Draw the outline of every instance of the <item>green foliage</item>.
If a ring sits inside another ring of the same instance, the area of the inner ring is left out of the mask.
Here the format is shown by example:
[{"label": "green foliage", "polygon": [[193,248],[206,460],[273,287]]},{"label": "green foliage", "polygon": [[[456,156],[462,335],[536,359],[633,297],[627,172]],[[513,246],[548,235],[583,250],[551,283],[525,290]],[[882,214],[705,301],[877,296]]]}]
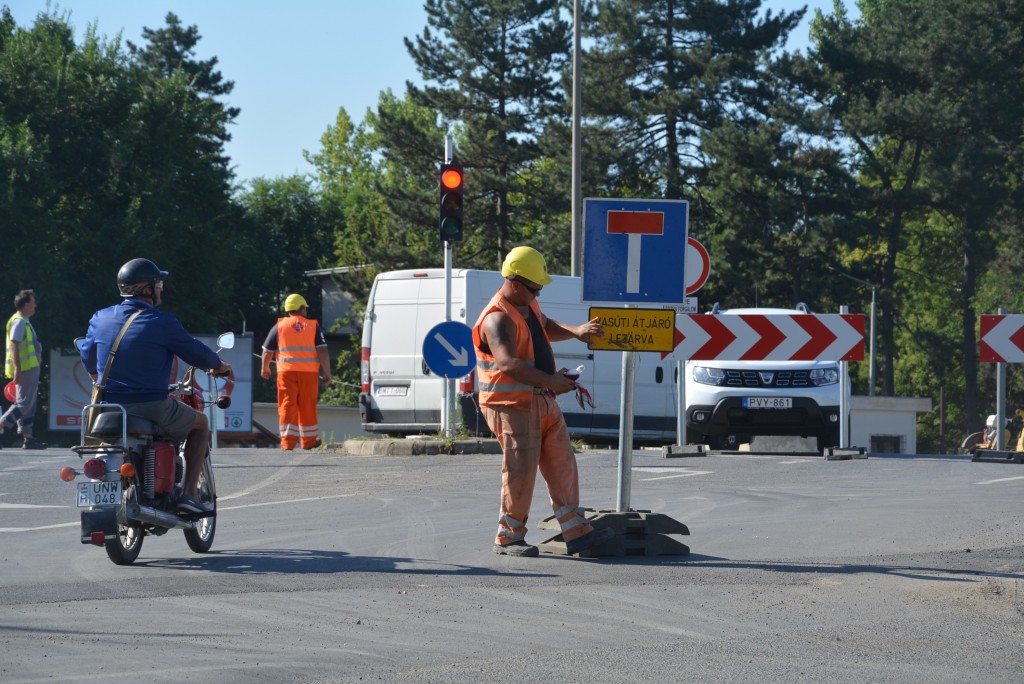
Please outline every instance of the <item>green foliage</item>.
[{"label": "green foliage", "polygon": [[732,0],[720,3],[701,0],[606,0],[598,2],[593,24],[596,45],[587,53],[588,79],[584,95],[585,109],[620,133],[624,171],[639,180],[644,176],[655,184],[639,183],[646,195],[675,199],[695,198],[694,188],[700,181],[700,171],[709,161],[701,145],[702,133],[713,130],[730,120],[741,126],[753,119],[766,94],[760,88],[767,56],[799,22],[802,12],[759,17],[760,0]]},{"label": "green foliage", "polygon": [[[994,406],[994,370],[977,362],[977,314],[1024,310],[1024,129],[1023,5],[996,0],[860,0],[861,18],[851,21],[841,2],[813,19],[813,46],[806,55],[784,54],[780,47],[803,13],[764,13],[759,0],[612,0],[586,3],[582,149],[582,196],[688,199],[692,233],[712,252],[712,278],[700,295],[702,304],[791,306],[801,300],[823,313],[845,305],[867,314],[873,282],[877,287],[881,393],[947,398],[946,448]],[[456,246],[455,266],[495,269],[509,248],[525,242],[543,250],[553,273],[569,273],[571,154],[568,4],[554,0],[426,0],[427,27],[405,43],[424,81],[398,95],[386,90],[358,124],[342,109],[325,130],[318,150],[306,154],[315,174],[255,180],[237,189],[223,147],[238,111],[225,101],[235,84],[217,71],[217,57],[199,58],[200,32],[169,13],[164,27],[143,30],[143,46],[105,39],[91,26],[78,45],[65,17],[47,10],[22,29],[5,8],[0,16],[0,296],[33,287],[41,304],[35,323],[47,344],[65,345],[82,332],[91,312],[116,300],[113,275],[125,260],[146,255],[171,272],[165,304],[196,332],[251,328],[260,340],[279,315],[283,296],[297,290],[319,311],[319,287],[304,273],[315,268],[348,267],[335,281],[356,303],[347,321],[324,321],[325,328],[360,325],[372,278],[378,271],[443,265],[437,234],[437,174],[447,135],[466,170],[466,243]],[[323,400],[354,405],[359,381],[359,335],[350,338],[335,361],[335,383]],[[938,412],[922,420],[921,447],[939,448]],[[1010,404],[1024,405],[1024,374],[1010,373]],[[857,392],[867,390],[868,364],[852,365]],[[256,388],[273,399],[269,382]]]},{"label": "green foliage", "polygon": [[[976,327],[977,300],[982,278],[995,254],[1000,217],[1019,210],[1018,181],[1022,115],[1021,89],[1004,86],[1022,81],[1021,7],[992,0],[973,2],[936,2],[932,0],[898,0],[865,4],[862,22],[853,23],[843,14],[815,19],[817,50],[804,80],[833,115],[856,152],[848,161],[865,188],[860,213],[879,228],[862,243],[866,253],[874,255],[882,297],[883,392],[891,394],[905,373],[895,367],[915,354],[936,355],[921,363],[911,362],[916,368],[935,367],[955,349],[964,366],[953,384],[960,401],[961,430],[972,431],[980,425]],[[900,270],[907,248],[918,272],[928,274],[959,274],[956,288],[946,288],[945,306],[956,311],[950,326],[933,319],[918,330],[917,309],[908,305],[916,297],[925,302],[934,290],[922,294],[920,282],[908,286]],[[932,389],[921,375],[908,375],[913,387]],[[900,341],[901,329],[916,329],[914,337]]]},{"label": "green foliage", "polygon": [[123,52],[118,41],[103,40],[91,28],[77,47],[67,21],[52,13],[40,13],[31,29],[18,28],[5,11],[0,64],[0,230],[4,256],[0,287],[4,293],[32,286],[42,302],[37,328],[52,345],[65,345],[83,332],[92,311],[117,299],[114,278],[120,265],[131,258],[148,255],[173,274],[167,285],[166,304],[192,329],[219,330],[232,293],[221,286],[220,265],[229,247],[235,213],[229,195],[231,175],[220,144],[227,119],[221,104],[197,91],[180,70],[172,74],[155,73]]},{"label": "green foliage", "polygon": [[[407,169],[428,180],[422,187],[431,192],[431,201],[421,205],[432,209],[437,167],[442,156],[444,131],[453,133],[456,141],[455,160],[466,165],[466,242],[459,247],[459,265],[496,268],[509,249],[532,238],[531,227],[550,218],[553,209],[544,202],[532,203],[531,180],[543,166],[535,166],[545,156],[537,143],[550,119],[564,108],[565,95],[558,85],[560,69],[567,63],[570,25],[561,16],[558,0],[480,0],[470,3],[453,0],[426,0],[428,27],[416,38],[405,43],[426,83],[423,88],[408,85],[410,103],[438,119],[442,128],[404,127],[382,107],[378,131],[392,161],[404,160]],[[436,225],[436,210],[424,217],[395,202],[391,207],[399,217],[420,218],[419,227]],[[561,195],[557,211],[565,212],[567,196]]]}]

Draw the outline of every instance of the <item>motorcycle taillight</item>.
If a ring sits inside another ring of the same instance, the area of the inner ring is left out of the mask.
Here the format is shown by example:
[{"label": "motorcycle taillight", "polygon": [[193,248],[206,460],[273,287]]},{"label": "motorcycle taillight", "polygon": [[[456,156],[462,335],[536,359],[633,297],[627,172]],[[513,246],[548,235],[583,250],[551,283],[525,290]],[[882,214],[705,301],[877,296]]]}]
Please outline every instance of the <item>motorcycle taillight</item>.
[{"label": "motorcycle taillight", "polygon": [[91,479],[102,479],[105,475],[107,471],[106,465],[102,460],[93,458],[86,461],[83,466],[83,472],[85,476]]}]

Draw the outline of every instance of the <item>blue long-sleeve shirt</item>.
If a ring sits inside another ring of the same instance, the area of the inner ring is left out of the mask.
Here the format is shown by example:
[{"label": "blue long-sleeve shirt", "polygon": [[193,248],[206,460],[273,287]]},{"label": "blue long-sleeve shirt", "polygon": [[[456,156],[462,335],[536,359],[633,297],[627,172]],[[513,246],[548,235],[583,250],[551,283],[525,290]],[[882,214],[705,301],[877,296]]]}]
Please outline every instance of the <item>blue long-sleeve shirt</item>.
[{"label": "blue long-sleeve shirt", "polygon": [[[173,314],[160,311],[141,299],[128,299],[123,302],[96,312],[90,321],[87,336],[81,352],[83,366],[89,374],[100,373],[99,384],[105,385],[104,400],[111,403],[129,404],[161,400],[168,396],[169,377],[174,357],[178,356],[186,363],[204,370],[220,368],[221,361],[217,353],[188,333]],[[109,352],[122,327],[130,315],[139,309],[143,310],[131,324],[117,349],[108,378],[101,377]]]}]

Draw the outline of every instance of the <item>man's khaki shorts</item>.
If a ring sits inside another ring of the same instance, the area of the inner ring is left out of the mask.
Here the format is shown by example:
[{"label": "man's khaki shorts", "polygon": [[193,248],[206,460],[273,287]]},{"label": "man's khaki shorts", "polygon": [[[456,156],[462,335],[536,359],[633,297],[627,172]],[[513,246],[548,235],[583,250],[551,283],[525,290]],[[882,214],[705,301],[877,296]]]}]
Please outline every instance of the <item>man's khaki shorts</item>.
[{"label": "man's khaki shorts", "polygon": [[195,410],[181,402],[169,397],[163,400],[142,403],[126,404],[125,407],[128,413],[147,419],[157,424],[163,432],[179,442],[184,441],[193,427],[198,415]]}]

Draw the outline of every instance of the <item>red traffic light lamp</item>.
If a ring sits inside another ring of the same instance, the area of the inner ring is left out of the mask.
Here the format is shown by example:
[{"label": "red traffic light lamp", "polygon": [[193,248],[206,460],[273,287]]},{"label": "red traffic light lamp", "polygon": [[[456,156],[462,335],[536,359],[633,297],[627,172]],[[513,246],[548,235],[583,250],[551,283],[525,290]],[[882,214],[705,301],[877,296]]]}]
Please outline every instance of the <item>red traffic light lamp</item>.
[{"label": "red traffic light lamp", "polygon": [[439,222],[440,238],[442,242],[460,242],[464,239],[463,228],[463,215],[464,181],[463,168],[461,164],[449,163],[441,165],[440,172]]}]

